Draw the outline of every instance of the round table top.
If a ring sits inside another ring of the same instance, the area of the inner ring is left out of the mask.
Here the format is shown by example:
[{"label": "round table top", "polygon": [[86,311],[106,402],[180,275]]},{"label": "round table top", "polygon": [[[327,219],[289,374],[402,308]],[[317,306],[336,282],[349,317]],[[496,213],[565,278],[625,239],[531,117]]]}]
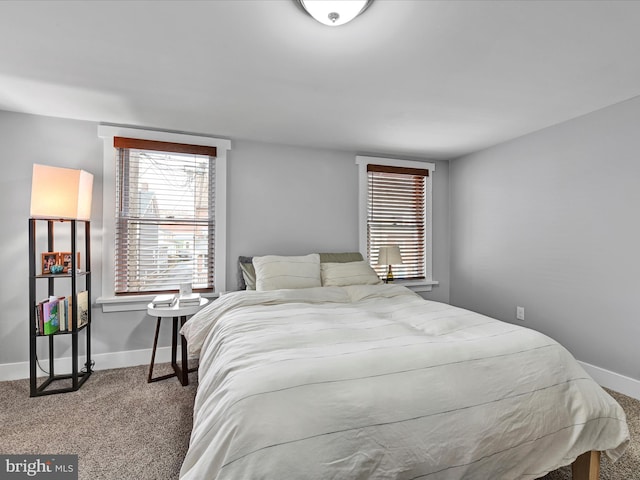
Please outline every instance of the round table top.
[{"label": "round table top", "polygon": [[209,299],[202,297],[201,296],[199,305],[180,306],[180,302],[178,300],[172,307],[154,307],[152,303],[147,304],[147,312],[150,316],[161,317],[179,317],[192,315],[196,313],[209,302]]}]

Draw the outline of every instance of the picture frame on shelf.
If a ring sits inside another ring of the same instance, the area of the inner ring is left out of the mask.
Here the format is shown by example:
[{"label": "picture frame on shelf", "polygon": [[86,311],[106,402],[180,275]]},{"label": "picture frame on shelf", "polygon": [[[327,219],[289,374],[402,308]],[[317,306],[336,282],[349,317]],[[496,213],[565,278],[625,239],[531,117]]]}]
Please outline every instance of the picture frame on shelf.
[{"label": "picture frame on shelf", "polygon": [[42,267],[41,272],[44,275],[53,273],[50,268],[58,263],[58,252],[42,252],[41,255],[41,263]]},{"label": "picture frame on shelf", "polygon": [[[58,252],[58,264],[63,265],[63,273],[70,273],[72,262],[72,252]],[[77,252],[76,269],[80,268],[80,252]]]}]

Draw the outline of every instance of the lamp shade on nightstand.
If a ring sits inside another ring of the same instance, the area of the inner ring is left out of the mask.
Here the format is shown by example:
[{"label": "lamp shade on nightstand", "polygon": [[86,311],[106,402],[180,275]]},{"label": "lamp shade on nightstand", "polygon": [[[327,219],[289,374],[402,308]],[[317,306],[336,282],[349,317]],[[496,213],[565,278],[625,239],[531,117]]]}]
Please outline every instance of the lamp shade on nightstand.
[{"label": "lamp shade on nightstand", "polygon": [[33,167],[30,218],[47,219],[65,219],[90,220],[92,197],[93,175],[83,170],[79,170],[34,164]]},{"label": "lamp shade on nightstand", "polygon": [[379,251],[378,260],[378,265],[399,265],[404,263],[401,256],[400,250],[398,245],[392,245],[390,246],[386,246],[380,247]]}]

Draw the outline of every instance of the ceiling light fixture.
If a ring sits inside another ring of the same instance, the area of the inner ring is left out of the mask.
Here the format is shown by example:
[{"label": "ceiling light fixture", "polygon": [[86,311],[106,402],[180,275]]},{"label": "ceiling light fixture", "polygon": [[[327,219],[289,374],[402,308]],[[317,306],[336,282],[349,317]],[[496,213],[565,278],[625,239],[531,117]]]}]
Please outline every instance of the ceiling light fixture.
[{"label": "ceiling light fixture", "polygon": [[345,24],[352,20],[362,13],[369,7],[373,0],[295,0],[303,9],[307,13],[319,22],[328,26],[337,26]]}]

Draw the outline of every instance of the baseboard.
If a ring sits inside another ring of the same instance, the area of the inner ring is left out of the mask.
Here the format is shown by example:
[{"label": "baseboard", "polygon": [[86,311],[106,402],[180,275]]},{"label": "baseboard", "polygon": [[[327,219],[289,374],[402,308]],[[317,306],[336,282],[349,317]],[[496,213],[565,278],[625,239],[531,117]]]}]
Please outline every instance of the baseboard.
[{"label": "baseboard", "polygon": [[[150,363],[152,349],[141,349],[143,350],[126,351],[92,355],[92,359],[95,363],[94,370],[101,370],[134,366],[146,364]],[[30,366],[28,361],[8,364],[0,364],[0,381],[29,378],[29,372]],[[70,373],[71,357],[64,357],[55,360],[54,366],[57,373]],[[169,362],[171,359],[171,347],[159,347],[156,351],[155,363],[160,363]],[[46,370],[48,370],[48,359],[42,359],[39,364]],[[44,376],[47,375],[38,369],[38,376]],[[79,362],[84,361],[84,357],[80,355]],[[180,347],[178,347],[178,358],[180,358]]]},{"label": "baseboard", "polygon": [[602,386],[633,398],[640,400],[640,380],[629,377],[583,362],[578,362],[595,381]]}]

